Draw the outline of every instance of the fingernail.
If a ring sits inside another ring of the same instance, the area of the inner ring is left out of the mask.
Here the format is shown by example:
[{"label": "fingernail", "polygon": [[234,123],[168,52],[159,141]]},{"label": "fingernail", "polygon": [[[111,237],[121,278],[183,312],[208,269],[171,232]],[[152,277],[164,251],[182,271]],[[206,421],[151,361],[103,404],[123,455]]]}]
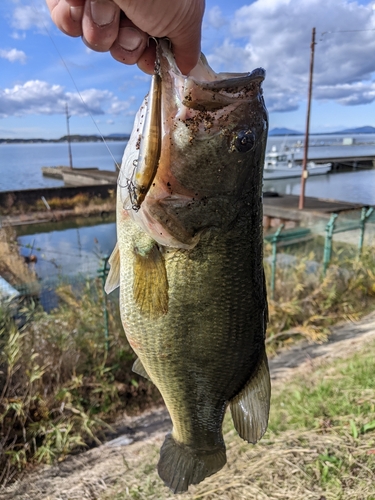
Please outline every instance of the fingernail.
[{"label": "fingernail", "polygon": [[143,38],[139,31],[133,28],[129,27],[124,27],[119,30],[118,41],[119,45],[124,49],[131,52],[139,48],[143,40]]},{"label": "fingernail", "polygon": [[104,26],[109,24],[113,22],[116,12],[116,6],[114,3],[103,0],[91,0],[90,4],[92,20],[99,26]]},{"label": "fingernail", "polygon": [[82,20],[83,14],[83,6],[79,6],[73,7],[75,6],[71,6],[70,9],[70,16],[73,21],[79,22]]}]

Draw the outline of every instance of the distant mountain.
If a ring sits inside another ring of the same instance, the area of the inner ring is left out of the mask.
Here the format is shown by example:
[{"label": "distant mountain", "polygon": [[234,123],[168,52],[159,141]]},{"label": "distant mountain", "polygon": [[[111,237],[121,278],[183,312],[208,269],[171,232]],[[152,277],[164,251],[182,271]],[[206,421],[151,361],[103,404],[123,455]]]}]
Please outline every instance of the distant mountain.
[{"label": "distant mountain", "polygon": [[274,128],[269,131],[268,135],[271,136],[276,136],[295,135],[302,135],[302,133],[288,128],[280,127],[282,128]]},{"label": "distant mountain", "polygon": [[360,134],[375,133],[375,127],[369,126],[364,126],[362,127],[355,128],[349,129],[345,129],[341,131],[334,133],[341,134]]}]

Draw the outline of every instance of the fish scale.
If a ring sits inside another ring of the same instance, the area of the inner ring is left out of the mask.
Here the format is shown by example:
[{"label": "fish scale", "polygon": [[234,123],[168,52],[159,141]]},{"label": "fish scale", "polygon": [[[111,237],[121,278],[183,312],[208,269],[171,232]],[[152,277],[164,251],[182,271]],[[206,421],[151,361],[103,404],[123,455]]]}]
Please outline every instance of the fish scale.
[{"label": "fish scale", "polygon": [[[235,427],[243,439],[255,443],[266,430],[269,409],[270,383],[264,343],[267,313],[267,305],[262,262],[262,172],[267,131],[267,116],[261,92],[263,69],[244,75],[218,74],[208,69],[204,56],[188,78],[180,74],[168,45],[161,41],[158,48],[161,88],[152,87],[161,105],[160,158],[152,154],[153,168],[138,164],[137,175],[143,178],[142,197],[137,198],[138,206],[128,202],[137,191],[137,183],[132,181],[142,119],[150,128],[154,123],[146,116],[154,116],[153,99],[149,98],[136,120],[133,132],[124,154],[118,191],[117,226],[118,244],[110,260],[111,270],[107,284],[108,292],[120,284],[120,307],[124,328],[130,344],[138,356],[134,370],[154,382],[162,394],[174,427],[162,446],[158,469],[159,475],[176,494],[223,468],[226,462],[222,425],[226,407],[230,406]],[[200,82],[200,75],[209,75],[210,81]],[[203,114],[202,107],[210,95],[213,101],[207,101],[207,109]],[[147,155],[147,142],[142,149],[142,157]],[[190,97],[185,109],[186,94]],[[204,96],[199,97],[200,86]]]}]

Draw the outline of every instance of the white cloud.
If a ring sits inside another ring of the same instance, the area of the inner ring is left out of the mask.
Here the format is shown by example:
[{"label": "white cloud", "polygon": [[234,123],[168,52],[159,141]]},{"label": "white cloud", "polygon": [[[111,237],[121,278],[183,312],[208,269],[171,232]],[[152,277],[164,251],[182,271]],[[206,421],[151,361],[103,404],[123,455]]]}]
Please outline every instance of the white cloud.
[{"label": "white cloud", "polygon": [[144,82],[149,82],[150,80],[150,75],[142,74],[137,74],[135,75],[134,75],[133,79],[136,80]]},{"label": "white cloud", "polygon": [[111,92],[107,90],[89,89],[81,91],[82,100],[77,93],[68,92],[60,85],[53,85],[43,81],[37,80],[31,80],[21,85],[16,85],[12,88],[0,89],[0,117],[3,118],[10,116],[20,116],[34,114],[48,115],[65,113],[65,103],[68,103],[70,114],[84,116],[89,114],[98,115],[102,115],[107,113],[114,114],[130,114],[129,108],[133,100],[132,98],[127,101],[121,101]]},{"label": "white cloud", "polygon": [[23,40],[26,38],[26,34],[23,32],[21,33],[16,31],[10,34],[10,36],[14,39],[19,40]]},{"label": "white cloud", "polygon": [[223,17],[222,12],[219,6],[214,6],[208,11],[206,15],[206,19],[209,25],[216,29],[220,28],[227,23],[227,20]]},{"label": "white cloud", "polygon": [[34,4],[30,5],[27,5],[16,7],[13,12],[12,21],[12,27],[18,30],[28,30],[36,27],[39,31],[44,31],[46,26],[50,25],[50,15],[47,9],[44,4],[38,7]]},{"label": "white cloud", "polygon": [[12,49],[7,50],[3,49],[0,49],[0,57],[6,59],[11,62],[19,62],[23,64],[26,62],[26,54],[22,51],[21,51],[14,48]]},{"label": "white cloud", "polygon": [[117,97],[113,97],[111,101],[110,110],[109,108],[109,113],[117,115],[121,114],[122,115],[132,115],[136,113],[132,110],[130,110],[131,103],[132,104],[135,100],[135,96],[131,96],[128,101],[120,101]]},{"label": "white cloud", "polygon": [[333,100],[344,105],[364,104],[375,101],[375,12],[372,1],[366,6],[351,0],[262,0],[258,0],[235,11],[229,22],[229,37],[207,57],[214,68],[229,71],[248,71],[262,65],[267,71],[264,87],[267,106],[270,111],[290,111],[298,108],[301,102],[307,99],[308,78],[310,59],[310,48],[312,27],[316,26],[316,39],[313,98],[321,100]]}]

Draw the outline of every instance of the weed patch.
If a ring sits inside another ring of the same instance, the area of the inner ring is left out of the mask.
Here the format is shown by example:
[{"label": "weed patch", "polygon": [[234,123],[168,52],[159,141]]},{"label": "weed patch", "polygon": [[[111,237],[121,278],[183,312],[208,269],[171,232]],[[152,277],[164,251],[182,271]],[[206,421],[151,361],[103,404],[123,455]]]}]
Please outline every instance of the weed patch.
[{"label": "weed patch", "polygon": [[[299,254],[296,250],[295,261],[288,265],[278,265],[276,273],[274,300],[269,299],[270,321],[267,330],[267,345],[269,354],[273,354],[282,346],[290,344],[299,338],[305,338],[314,342],[323,342],[328,338],[331,326],[342,320],[354,320],[375,307],[375,253],[372,248],[366,248],[359,259],[356,254],[356,249],[347,245],[337,254],[324,278],[322,274],[322,269],[316,261],[314,252],[304,255]],[[265,268],[267,283],[270,283],[271,269],[266,259]],[[266,257],[270,252],[270,246],[266,245],[265,251]]]},{"label": "weed patch", "polygon": [[109,303],[110,349],[106,350],[103,329],[103,312],[100,299],[102,292],[100,283],[87,283],[79,299],[65,288],[64,294],[70,298],[57,310],[48,315],[38,308],[29,307],[22,311],[24,326],[18,326],[5,310],[0,312],[0,447],[3,451],[0,455],[0,484],[6,484],[27,466],[39,463],[52,463],[63,458],[68,454],[99,443],[109,425],[121,411],[136,412],[160,401],[159,393],[153,385],[133,374],[131,368],[135,358],[125,338],[118,313],[117,305]]}]

